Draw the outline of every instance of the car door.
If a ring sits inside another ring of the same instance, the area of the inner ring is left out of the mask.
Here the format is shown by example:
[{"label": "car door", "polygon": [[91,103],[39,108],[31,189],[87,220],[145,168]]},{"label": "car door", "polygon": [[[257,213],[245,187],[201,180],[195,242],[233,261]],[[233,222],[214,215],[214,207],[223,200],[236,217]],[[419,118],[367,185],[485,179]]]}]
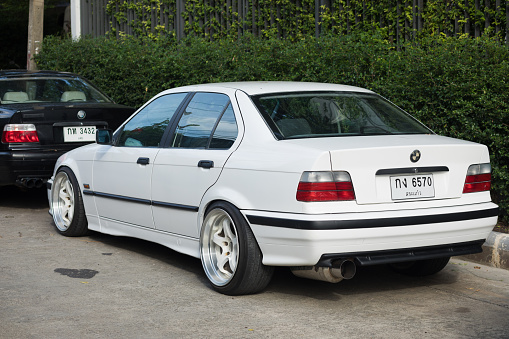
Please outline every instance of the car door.
[{"label": "car door", "polygon": [[119,134],[115,136],[114,146],[104,146],[97,151],[93,167],[93,188],[96,199],[97,209],[102,222],[110,222],[109,227],[115,223],[123,225],[127,224],[151,228],[154,227],[151,205],[151,178],[155,158],[158,153],[167,129],[175,113],[186,97],[188,93],[177,93],[158,97],[143,108],[125,124]]},{"label": "car door", "polygon": [[173,132],[169,140],[168,147],[160,150],[154,163],[152,189],[154,222],[156,229],[188,237],[198,238],[200,230],[197,226],[198,208],[205,191],[216,182],[227,159],[233,151],[232,147],[238,135],[238,129],[233,106],[228,95],[216,93],[196,93],[190,101],[173,128]]}]

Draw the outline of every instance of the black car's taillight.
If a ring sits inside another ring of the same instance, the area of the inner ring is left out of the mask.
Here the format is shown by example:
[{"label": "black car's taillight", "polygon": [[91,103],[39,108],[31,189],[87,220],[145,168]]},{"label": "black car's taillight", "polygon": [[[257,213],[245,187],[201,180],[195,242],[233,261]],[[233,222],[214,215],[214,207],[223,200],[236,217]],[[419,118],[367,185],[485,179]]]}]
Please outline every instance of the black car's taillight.
[{"label": "black car's taillight", "polygon": [[8,124],[4,126],[2,137],[2,143],[26,143],[39,142],[39,140],[36,129],[35,125],[31,124]]}]

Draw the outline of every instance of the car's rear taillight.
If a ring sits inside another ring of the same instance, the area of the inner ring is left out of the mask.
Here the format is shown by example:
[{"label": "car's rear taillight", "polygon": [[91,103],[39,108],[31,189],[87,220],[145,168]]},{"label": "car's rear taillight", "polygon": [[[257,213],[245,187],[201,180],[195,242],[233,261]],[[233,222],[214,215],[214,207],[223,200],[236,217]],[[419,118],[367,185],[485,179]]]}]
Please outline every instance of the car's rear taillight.
[{"label": "car's rear taillight", "polygon": [[464,186],[463,193],[468,193],[485,191],[489,191],[491,187],[491,165],[488,163],[482,164],[471,165],[468,170]]},{"label": "car's rear taillight", "polygon": [[355,200],[355,194],[351,178],[348,172],[340,171],[331,172],[329,171],[318,171],[314,172],[304,172],[301,177],[297,190],[296,197],[298,201],[310,202],[315,201],[346,201]]},{"label": "car's rear taillight", "polygon": [[2,136],[2,143],[24,143],[39,142],[39,140],[36,129],[35,125],[31,124],[6,124],[4,128]]}]

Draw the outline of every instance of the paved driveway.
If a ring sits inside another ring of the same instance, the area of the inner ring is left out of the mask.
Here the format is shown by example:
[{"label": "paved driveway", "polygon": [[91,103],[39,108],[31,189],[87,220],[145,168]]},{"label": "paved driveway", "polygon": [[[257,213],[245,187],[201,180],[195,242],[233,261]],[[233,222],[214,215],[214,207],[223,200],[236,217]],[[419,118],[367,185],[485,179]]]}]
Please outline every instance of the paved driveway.
[{"label": "paved driveway", "polygon": [[19,192],[11,188],[0,188],[0,338],[313,338],[507,338],[509,334],[509,271],[454,259],[444,271],[434,277],[412,278],[398,275],[383,267],[360,269],[354,279],[333,284],[296,278],[285,269],[278,269],[273,281],[264,293],[249,296],[231,297],[216,293],[208,285],[199,260],[182,255],[158,245],[134,239],[94,234],[81,238],[64,238],[54,231],[43,191]]}]

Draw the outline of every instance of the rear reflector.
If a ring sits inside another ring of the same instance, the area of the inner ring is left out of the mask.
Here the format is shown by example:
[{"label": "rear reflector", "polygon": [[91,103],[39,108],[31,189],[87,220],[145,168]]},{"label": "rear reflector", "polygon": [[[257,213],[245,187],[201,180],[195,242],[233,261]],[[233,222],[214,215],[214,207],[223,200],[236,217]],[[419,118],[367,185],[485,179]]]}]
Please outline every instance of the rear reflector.
[{"label": "rear reflector", "polygon": [[4,128],[2,136],[2,143],[23,143],[40,142],[36,131],[35,125],[31,124],[6,124]]},{"label": "rear reflector", "polygon": [[471,165],[468,170],[464,186],[463,193],[469,193],[485,191],[489,191],[491,188],[491,168],[490,164],[477,164],[475,165]]},{"label": "rear reflector", "polygon": [[296,197],[298,201],[310,202],[315,201],[346,201],[355,200],[355,195],[353,185],[349,173],[343,171],[339,172],[323,172],[304,172],[298,185]]}]

